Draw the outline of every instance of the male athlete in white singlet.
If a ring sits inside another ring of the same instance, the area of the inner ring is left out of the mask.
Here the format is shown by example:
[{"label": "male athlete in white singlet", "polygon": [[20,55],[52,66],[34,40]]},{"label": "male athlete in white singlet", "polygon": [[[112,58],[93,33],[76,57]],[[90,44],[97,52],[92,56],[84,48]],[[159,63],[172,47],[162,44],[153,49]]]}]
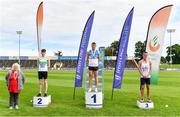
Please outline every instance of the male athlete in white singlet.
[{"label": "male athlete in white singlet", "polygon": [[44,95],[46,98],[47,94],[48,84],[47,80],[48,74],[48,59],[45,57],[46,51],[47,50],[43,49],[41,51],[41,55],[38,60],[38,64],[39,62],[38,67],[38,71],[39,85],[39,94],[36,96],[41,97],[42,95],[42,86],[44,80]]},{"label": "male athlete in white singlet", "polygon": [[147,52],[143,52],[143,59],[139,61],[138,66],[139,64],[141,77],[140,80],[140,95],[141,97],[140,102],[144,102],[144,89],[146,84],[147,94],[147,100],[148,102],[152,102],[150,98],[150,79],[151,75],[150,77],[151,72],[151,68],[152,64],[150,60],[148,58],[148,54]]},{"label": "male athlete in white singlet", "polygon": [[98,92],[98,68],[100,60],[100,55],[98,50],[96,50],[96,44],[94,41],[91,45],[92,49],[88,51],[90,52],[87,53],[87,61],[89,72],[89,87],[88,92],[91,92],[92,90],[92,79],[94,75],[95,81],[95,86],[96,84],[95,92]]}]

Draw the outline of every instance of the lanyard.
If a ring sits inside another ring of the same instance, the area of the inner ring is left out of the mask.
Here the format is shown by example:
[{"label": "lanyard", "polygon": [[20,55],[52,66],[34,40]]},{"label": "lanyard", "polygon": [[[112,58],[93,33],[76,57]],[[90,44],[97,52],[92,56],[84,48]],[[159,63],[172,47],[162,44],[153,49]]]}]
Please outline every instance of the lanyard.
[{"label": "lanyard", "polygon": [[93,51],[92,49],[92,58],[95,58],[96,50]]}]

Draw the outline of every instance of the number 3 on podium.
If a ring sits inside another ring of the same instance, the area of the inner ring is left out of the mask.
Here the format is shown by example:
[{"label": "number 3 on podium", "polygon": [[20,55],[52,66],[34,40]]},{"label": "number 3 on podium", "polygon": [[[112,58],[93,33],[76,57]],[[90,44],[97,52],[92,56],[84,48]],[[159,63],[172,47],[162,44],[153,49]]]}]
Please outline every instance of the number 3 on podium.
[{"label": "number 3 on podium", "polygon": [[95,94],[92,96],[90,97],[93,98],[94,103],[96,103],[96,94]]}]

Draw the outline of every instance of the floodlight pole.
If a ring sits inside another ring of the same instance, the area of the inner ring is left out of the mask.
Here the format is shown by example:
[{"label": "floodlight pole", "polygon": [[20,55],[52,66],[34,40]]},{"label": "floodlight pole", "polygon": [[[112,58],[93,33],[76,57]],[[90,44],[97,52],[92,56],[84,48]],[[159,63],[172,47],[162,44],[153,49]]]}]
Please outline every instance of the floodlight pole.
[{"label": "floodlight pole", "polygon": [[22,32],[23,31],[16,31],[17,35],[18,33],[19,39],[19,62],[18,60],[19,66],[21,61],[20,60],[20,47],[21,41],[20,40]]},{"label": "floodlight pole", "polygon": [[177,30],[175,29],[167,29],[167,31],[170,35],[170,56],[169,54],[170,58],[170,62],[169,62],[172,66],[173,61],[172,63],[172,33],[173,33]]}]

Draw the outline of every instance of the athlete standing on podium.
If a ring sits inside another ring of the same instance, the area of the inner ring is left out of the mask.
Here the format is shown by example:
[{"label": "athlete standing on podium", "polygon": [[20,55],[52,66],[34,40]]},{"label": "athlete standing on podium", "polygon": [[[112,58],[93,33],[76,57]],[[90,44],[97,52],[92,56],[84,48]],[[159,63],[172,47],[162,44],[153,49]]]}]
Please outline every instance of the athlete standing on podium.
[{"label": "athlete standing on podium", "polygon": [[44,56],[46,55],[46,51],[47,50],[43,49],[41,51],[41,56],[39,57],[38,64],[38,71],[39,85],[39,94],[36,96],[41,97],[42,96],[42,92],[43,80],[44,82],[44,97],[47,97],[48,84],[47,80],[48,74],[48,59]]},{"label": "athlete standing on podium", "polygon": [[139,61],[138,66],[139,64],[141,77],[140,80],[140,91],[141,97],[140,102],[144,102],[144,91],[145,85],[146,83],[147,95],[147,102],[152,102],[150,98],[150,79],[151,75],[150,77],[152,64],[151,62],[148,58],[148,54],[147,52],[143,52],[143,59]]},{"label": "athlete standing on podium", "polygon": [[100,60],[100,55],[98,50],[96,50],[96,44],[97,43],[93,42],[91,44],[92,49],[88,51],[90,52],[87,53],[87,61],[89,73],[89,87],[88,92],[91,92],[92,90],[92,81],[94,75],[95,81],[95,86],[96,84],[95,92],[98,92],[98,67]]}]

